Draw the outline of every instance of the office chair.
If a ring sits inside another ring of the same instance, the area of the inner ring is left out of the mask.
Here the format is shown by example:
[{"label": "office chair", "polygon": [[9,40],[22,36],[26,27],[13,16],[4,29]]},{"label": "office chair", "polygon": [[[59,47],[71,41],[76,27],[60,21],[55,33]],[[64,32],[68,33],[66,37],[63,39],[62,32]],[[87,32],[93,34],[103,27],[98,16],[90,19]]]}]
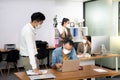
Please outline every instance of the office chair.
[{"label": "office chair", "polygon": [[[3,59],[2,58],[2,53],[0,51],[0,63]],[[0,72],[3,77],[2,69],[0,67]]]},{"label": "office chair", "polygon": [[74,45],[73,45],[76,51],[77,51],[78,46],[79,42],[74,42]]},{"label": "office chair", "polygon": [[[48,43],[47,42],[41,41],[37,41],[36,46],[37,44],[38,51],[37,49],[38,53],[37,56],[36,54],[37,59],[41,60],[41,63],[43,63],[43,59],[45,59],[48,55],[48,50],[47,49],[48,45],[47,47]],[[48,65],[44,64],[46,68],[48,67],[46,66]],[[39,60],[39,62],[40,62],[40,61]]]},{"label": "office chair", "polygon": [[17,71],[19,71],[18,67],[17,62],[19,59],[19,51],[17,50],[10,50],[8,53],[7,57],[5,61],[7,62],[7,66],[6,66],[8,70],[8,74],[9,76],[10,67],[10,63],[13,63],[15,68],[17,68]]}]

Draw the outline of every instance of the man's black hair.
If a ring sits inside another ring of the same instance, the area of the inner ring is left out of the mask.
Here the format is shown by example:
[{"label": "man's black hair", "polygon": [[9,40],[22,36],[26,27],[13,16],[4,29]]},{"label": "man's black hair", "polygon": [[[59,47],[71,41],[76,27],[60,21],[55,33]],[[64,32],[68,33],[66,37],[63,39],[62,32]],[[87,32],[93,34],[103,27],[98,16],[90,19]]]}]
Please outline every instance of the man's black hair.
[{"label": "man's black hair", "polygon": [[32,23],[35,19],[37,21],[41,21],[45,20],[45,18],[44,14],[40,12],[35,12],[37,13],[33,13],[31,17],[31,18]]},{"label": "man's black hair", "polygon": [[73,41],[69,39],[65,39],[63,42],[63,44],[67,44],[68,43],[73,46],[74,44],[74,42]]}]

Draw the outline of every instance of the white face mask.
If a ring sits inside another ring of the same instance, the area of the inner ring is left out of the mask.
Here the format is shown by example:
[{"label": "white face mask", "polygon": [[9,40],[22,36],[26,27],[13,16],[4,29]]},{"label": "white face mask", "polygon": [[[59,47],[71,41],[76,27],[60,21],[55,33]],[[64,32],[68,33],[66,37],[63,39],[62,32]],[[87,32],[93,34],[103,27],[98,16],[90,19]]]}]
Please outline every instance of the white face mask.
[{"label": "white face mask", "polygon": [[35,29],[40,29],[41,27],[41,25],[39,25],[35,27],[37,28]]},{"label": "white face mask", "polygon": [[81,41],[85,44],[87,41],[88,40],[83,39],[83,41]]},{"label": "white face mask", "polygon": [[70,50],[68,50],[64,48],[63,49],[64,54],[68,54],[72,51]]},{"label": "white face mask", "polygon": [[68,25],[65,27],[69,28],[70,26],[70,24],[66,24]]}]

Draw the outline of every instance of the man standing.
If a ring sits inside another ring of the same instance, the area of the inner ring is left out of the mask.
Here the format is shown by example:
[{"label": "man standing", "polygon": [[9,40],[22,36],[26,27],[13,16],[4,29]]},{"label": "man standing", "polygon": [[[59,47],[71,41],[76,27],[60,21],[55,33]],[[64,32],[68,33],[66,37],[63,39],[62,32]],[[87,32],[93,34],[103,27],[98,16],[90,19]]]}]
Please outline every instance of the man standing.
[{"label": "man standing", "polygon": [[31,22],[25,25],[21,32],[20,43],[20,49],[21,61],[26,71],[27,70],[31,69],[36,73],[40,73],[41,75],[41,73],[37,67],[36,59],[35,56],[37,53],[37,51],[35,41],[35,36],[36,34],[35,29],[39,28],[41,24],[42,24],[45,19],[45,18],[44,14],[40,12],[35,12],[37,13],[33,13],[31,17]]}]

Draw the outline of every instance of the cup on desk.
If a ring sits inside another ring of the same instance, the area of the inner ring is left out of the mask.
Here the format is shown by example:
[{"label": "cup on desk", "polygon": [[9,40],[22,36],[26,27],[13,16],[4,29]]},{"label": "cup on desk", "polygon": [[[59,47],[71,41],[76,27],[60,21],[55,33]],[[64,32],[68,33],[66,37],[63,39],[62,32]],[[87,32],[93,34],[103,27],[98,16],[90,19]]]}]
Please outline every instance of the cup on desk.
[{"label": "cup on desk", "polygon": [[79,66],[79,70],[83,70],[83,66]]}]

